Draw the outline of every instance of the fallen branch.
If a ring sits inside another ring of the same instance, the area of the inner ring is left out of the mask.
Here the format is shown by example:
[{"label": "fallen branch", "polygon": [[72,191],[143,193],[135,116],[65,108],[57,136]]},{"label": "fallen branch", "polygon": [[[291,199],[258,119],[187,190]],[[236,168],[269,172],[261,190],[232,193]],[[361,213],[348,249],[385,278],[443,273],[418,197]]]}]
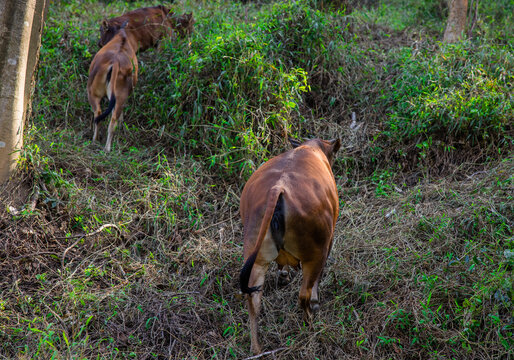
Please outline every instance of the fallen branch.
[{"label": "fallen branch", "polygon": [[270,351],[266,352],[244,359],[245,360],[257,359],[267,355],[271,355],[279,351],[287,349],[284,347]]},{"label": "fallen branch", "polygon": [[56,237],[56,239],[67,239],[80,237],[81,238],[92,236],[93,236],[97,234],[106,228],[111,227],[113,227],[121,233],[121,231],[116,224],[105,224],[101,226],[101,227],[94,231],[90,233],[84,234],[84,233],[72,235],[64,237]]}]

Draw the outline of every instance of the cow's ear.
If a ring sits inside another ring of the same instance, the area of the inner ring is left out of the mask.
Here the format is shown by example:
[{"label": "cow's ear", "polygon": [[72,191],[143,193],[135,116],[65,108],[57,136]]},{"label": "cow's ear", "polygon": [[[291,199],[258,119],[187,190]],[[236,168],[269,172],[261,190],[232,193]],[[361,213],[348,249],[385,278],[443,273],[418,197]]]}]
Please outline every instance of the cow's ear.
[{"label": "cow's ear", "polygon": [[336,139],[329,140],[329,143],[332,149],[332,153],[335,154],[340,149],[341,145],[341,140],[338,138]]},{"label": "cow's ear", "polygon": [[107,20],[105,18],[102,22],[101,27],[104,29],[108,29],[109,25]]},{"label": "cow's ear", "polygon": [[163,12],[166,16],[170,15],[171,11],[170,9],[162,5],[160,5],[160,7]]},{"label": "cow's ear", "polygon": [[294,147],[292,148],[296,148],[301,145],[301,142],[300,142],[293,138],[289,137],[288,139],[291,144]]}]

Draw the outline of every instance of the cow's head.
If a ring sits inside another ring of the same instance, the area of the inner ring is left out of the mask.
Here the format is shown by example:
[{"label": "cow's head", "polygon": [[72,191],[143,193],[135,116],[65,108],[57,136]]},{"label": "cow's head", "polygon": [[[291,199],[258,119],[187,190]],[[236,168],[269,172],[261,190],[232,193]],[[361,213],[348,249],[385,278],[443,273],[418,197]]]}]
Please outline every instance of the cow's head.
[{"label": "cow's head", "polygon": [[294,148],[304,145],[312,146],[320,148],[327,158],[332,167],[335,157],[335,155],[340,148],[341,147],[341,143],[340,139],[325,140],[319,139],[314,139],[308,140],[304,142],[300,142],[297,140],[289,137],[289,141]]},{"label": "cow's head", "polygon": [[103,47],[105,45],[117,34],[121,27],[120,25],[115,24],[111,24],[108,20],[104,19],[100,27],[100,39],[98,43],[98,47]]},{"label": "cow's head", "polygon": [[183,36],[189,35],[193,32],[193,28],[195,21],[193,17],[192,13],[186,13],[176,18],[176,29],[182,37]]}]

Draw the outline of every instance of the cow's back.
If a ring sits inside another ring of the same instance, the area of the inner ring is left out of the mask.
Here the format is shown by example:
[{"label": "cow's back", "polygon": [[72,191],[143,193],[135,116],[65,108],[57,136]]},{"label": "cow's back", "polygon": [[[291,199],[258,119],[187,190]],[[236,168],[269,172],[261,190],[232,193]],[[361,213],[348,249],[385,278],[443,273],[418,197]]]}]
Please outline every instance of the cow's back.
[{"label": "cow's back", "polygon": [[[270,160],[264,164],[253,174],[244,187],[241,199],[241,214],[245,228],[250,227],[249,232],[258,227],[267,205],[267,195],[272,187],[282,187],[285,204],[286,230],[294,228],[297,233],[317,231],[322,231],[317,227],[321,226],[331,231],[338,213],[338,202],[337,191],[330,165],[322,152],[311,147],[303,146],[282,154]],[[322,221],[323,226],[314,222],[319,220],[321,215],[333,220]]]},{"label": "cow's back", "polygon": [[[123,23],[128,22],[127,25],[126,30],[129,35],[134,37],[138,44],[139,49],[137,50],[143,51],[156,45],[158,41],[168,32],[170,32],[170,23],[166,13],[168,10],[162,6],[155,6],[157,7],[152,7],[137,9],[115,18],[108,19],[109,26],[121,27]],[[112,37],[113,34],[103,35],[102,33],[101,38],[100,45],[106,44]]]}]

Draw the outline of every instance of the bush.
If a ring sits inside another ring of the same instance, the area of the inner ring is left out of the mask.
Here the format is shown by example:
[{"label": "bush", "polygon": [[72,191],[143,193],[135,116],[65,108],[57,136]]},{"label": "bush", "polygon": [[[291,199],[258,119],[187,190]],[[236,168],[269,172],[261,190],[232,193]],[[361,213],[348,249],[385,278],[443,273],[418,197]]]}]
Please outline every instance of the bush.
[{"label": "bush", "polygon": [[482,48],[467,43],[442,46],[439,50],[418,52],[410,49],[404,49],[401,53],[396,70],[398,74],[390,92],[383,96],[383,100],[392,102],[383,134],[391,138],[394,142],[406,144],[414,142],[417,146],[424,143],[438,143],[448,149],[457,144],[465,144],[469,147],[481,146],[485,148],[504,148],[512,145],[512,124],[511,120],[514,116],[512,98],[509,90],[511,82],[509,75],[513,70],[514,60],[511,53],[502,49],[492,47]]},{"label": "bush", "polygon": [[[244,173],[248,175],[271,149],[267,146],[274,136],[282,136],[289,132],[291,127],[291,111],[297,107],[301,99],[300,94],[307,89],[306,73],[300,68],[282,66],[267,51],[268,38],[259,29],[260,24],[231,24],[227,22],[216,22],[209,25],[206,37],[194,36],[190,43],[168,44],[150,70],[146,70],[146,76],[160,81],[146,84],[143,89],[139,89],[141,103],[157,103],[157,109],[139,109],[151,123],[156,122],[158,126],[164,125],[178,139],[177,146],[196,155],[206,158],[211,166],[221,164],[228,173]],[[156,99],[156,93],[164,95]]]}]

